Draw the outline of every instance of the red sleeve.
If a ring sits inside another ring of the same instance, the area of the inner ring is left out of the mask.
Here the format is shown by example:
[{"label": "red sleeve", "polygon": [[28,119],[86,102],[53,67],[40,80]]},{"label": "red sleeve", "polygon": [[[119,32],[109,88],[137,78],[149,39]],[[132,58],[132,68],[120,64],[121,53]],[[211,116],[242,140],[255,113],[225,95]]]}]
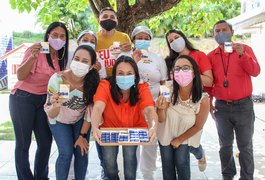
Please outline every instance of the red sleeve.
[{"label": "red sleeve", "polygon": [[212,67],[209,59],[204,52],[200,51],[197,51],[198,55],[197,58],[198,58],[197,62],[200,70],[202,74],[204,72],[212,69]]},{"label": "red sleeve", "polygon": [[147,107],[149,106],[153,106],[155,105],[153,99],[149,88],[147,83],[142,83],[144,84],[139,84],[139,106],[141,110],[142,108],[142,110]]},{"label": "red sleeve", "polygon": [[99,87],[98,85],[97,90],[93,98],[94,102],[99,101],[103,101],[106,105],[110,94],[110,84],[107,80],[103,80],[99,83]]},{"label": "red sleeve", "polygon": [[256,57],[251,47],[250,47],[246,45],[244,45],[244,54],[239,58],[239,62],[242,68],[250,75],[255,77],[255,76],[259,75],[260,71],[260,67]]},{"label": "red sleeve", "polygon": [[[204,91],[205,91],[209,94],[210,98],[213,97],[213,92],[212,94],[213,87],[204,87]],[[212,67],[212,54],[213,54],[215,50],[213,50],[213,51],[208,54],[207,53],[207,58],[209,62],[211,67]]]}]

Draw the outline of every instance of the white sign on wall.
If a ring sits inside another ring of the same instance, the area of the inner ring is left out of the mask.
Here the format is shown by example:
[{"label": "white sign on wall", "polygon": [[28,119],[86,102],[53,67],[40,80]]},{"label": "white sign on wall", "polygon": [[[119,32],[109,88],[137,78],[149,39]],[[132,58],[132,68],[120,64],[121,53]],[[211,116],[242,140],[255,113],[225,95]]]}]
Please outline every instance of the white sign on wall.
[{"label": "white sign on wall", "polygon": [[31,44],[25,44],[27,43],[23,44],[16,49],[18,50],[8,56],[7,58],[7,62],[8,78],[8,89],[12,89],[18,80],[17,77],[17,69],[18,67],[21,63],[23,59],[24,55],[24,54],[27,49]]}]

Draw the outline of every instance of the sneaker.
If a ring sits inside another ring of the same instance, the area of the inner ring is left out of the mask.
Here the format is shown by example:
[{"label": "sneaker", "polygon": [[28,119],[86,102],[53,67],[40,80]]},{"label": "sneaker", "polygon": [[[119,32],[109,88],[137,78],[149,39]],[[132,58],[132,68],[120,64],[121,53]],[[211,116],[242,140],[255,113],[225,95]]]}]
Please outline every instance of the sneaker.
[{"label": "sneaker", "polygon": [[203,152],[203,157],[199,160],[198,161],[198,167],[201,172],[205,171],[207,163],[206,164],[206,159],[204,149]]}]

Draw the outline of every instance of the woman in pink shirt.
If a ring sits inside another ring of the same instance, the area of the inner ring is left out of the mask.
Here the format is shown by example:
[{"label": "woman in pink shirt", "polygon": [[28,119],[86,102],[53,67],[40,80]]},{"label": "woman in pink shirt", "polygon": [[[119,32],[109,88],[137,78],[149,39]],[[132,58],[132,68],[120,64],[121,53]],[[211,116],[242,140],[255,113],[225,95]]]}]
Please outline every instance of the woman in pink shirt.
[{"label": "woman in pink shirt", "polygon": [[[59,22],[53,22],[47,29],[44,37],[44,41],[49,43],[49,53],[41,53],[41,43],[37,43],[27,49],[22,62],[17,71],[18,82],[16,84],[10,95],[10,103],[9,105],[11,118],[13,123],[16,140],[15,155],[15,161],[18,180],[25,179],[29,180],[38,179],[48,179],[48,164],[52,140],[52,136],[47,122],[47,116],[44,110],[44,106],[47,94],[47,87],[49,79],[54,73],[64,69],[67,63],[68,51],[68,32],[64,24]],[[29,150],[31,142],[32,132],[33,130],[37,144],[37,150],[35,156],[34,169],[34,173],[31,171],[29,161]]]}]

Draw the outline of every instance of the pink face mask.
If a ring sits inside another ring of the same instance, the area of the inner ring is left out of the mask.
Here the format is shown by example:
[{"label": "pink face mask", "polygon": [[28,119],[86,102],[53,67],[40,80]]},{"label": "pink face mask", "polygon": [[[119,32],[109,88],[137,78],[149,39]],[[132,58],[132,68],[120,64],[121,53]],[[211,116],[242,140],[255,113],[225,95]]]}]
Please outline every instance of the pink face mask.
[{"label": "pink face mask", "polygon": [[191,70],[185,72],[181,70],[178,72],[175,71],[174,74],[174,80],[180,85],[178,86],[185,87],[192,82],[193,79],[192,72]]},{"label": "pink face mask", "polygon": [[54,39],[50,37],[49,36],[48,41],[49,43],[54,50],[60,50],[62,47],[63,49],[63,47],[66,43],[67,42],[60,39],[61,38]]}]

